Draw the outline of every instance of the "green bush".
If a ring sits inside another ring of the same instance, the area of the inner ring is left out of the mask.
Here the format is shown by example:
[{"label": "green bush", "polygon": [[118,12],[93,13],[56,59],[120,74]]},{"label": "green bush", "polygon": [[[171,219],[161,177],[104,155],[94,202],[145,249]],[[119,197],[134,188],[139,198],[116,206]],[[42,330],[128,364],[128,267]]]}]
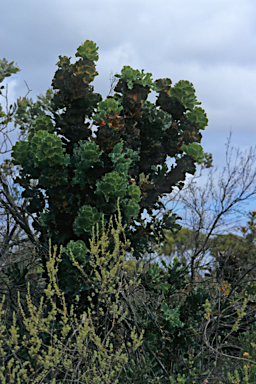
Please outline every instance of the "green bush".
[{"label": "green bush", "polygon": [[[90,305],[78,319],[73,308],[79,305],[79,296],[71,306],[70,312],[68,312],[64,293],[60,291],[56,275],[61,259],[61,252],[57,256],[57,246],[52,253],[50,243],[49,250],[49,260],[46,265],[50,281],[40,302],[39,308],[33,305],[28,284],[27,305],[27,311],[23,309],[19,296],[19,306],[23,316],[26,333],[22,335],[16,324],[15,311],[13,315],[13,325],[8,328],[3,322],[3,308],[4,296],[0,308],[0,312],[2,320],[0,331],[0,352],[1,358],[0,377],[1,383],[74,383],[78,382],[89,383],[117,383],[121,371],[128,361],[128,353],[135,352],[142,344],[143,330],[139,335],[134,326],[130,331],[125,341],[122,330],[124,320],[127,314],[127,309],[121,294],[129,296],[129,292],[138,286],[141,267],[126,281],[125,262],[125,248],[128,244],[119,242],[119,236],[122,231],[121,217],[115,218],[116,224],[116,230],[111,219],[106,232],[102,221],[103,232],[100,236],[98,226],[96,235],[93,228],[90,252],[90,263],[94,272],[90,275],[92,289],[88,298]],[[75,258],[70,247],[70,255],[75,266],[84,278],[89,279],[82,267]],[[112,253],[108,251],[108,244],[109,231],[113,237],[115,246]],[[58,312],[61,318],[60,323],[55,323]],[[98,302],[93,301],[96,295]],[[51,305],[47,308],[46,301]],[[57,308],[56,302],[61,303]]]},{"label": "green bush", "polygon": [[[71,58],[59,55],[58,68],[52,80],[52,88],[34,104],[31,99],[20,102],[15,121],[20,128],[24,140],[20,140],[13,146],[12,155],[13,163],[19,167],[19,175],[15,181],[23,188],[22,197],[28,199],[27,211],[38,218],[33,220],[33,227],[40,235],[39,241],[42,248],[47,245],[50,237],[53,245],[64,246],[63,261],[57,273],[61,290],[67,294],[66,299],[69,307],[77,295],[85,300],[90,284],[82,279],[72,264],[66,250],[77,241],[80,248],[82,243],[88,248],[93,226],[101,223],[102,215],[107,220],[117,212],[117,199],[120,198],[120,207],[126,234],[129,238],[136,258],[140,258],[151,249],[150,243],[156,242],[152,227],[159,233],[165,228],[175,231],[181,227],[176,223],[177,216],[169,210],[162,220],[157,219],[157,213],[163,206],[159,199],[178,185],[181,189],[187,173],[194,174],[197,162],[211,162],[199,144],[202,137],[200,130],[204,129],[208,122],[204,110],[199,106],[193,85],[187,81],[180,81],[172,86],[171,79],[159,79],[154,81],[151,74],[126,66],[115,76],[118,80],[113,95],[104,100],[99,93],[95,93],[92,83],[97,73],[98,48],[94,42],[86,40],[76,51],[77,62],[71,64]],[[157,99],[154,104],[147,100],[149,93],[153,90],[157,92]],[[43,276],[47,278],[46,267],[47,257],[42,256]],[[174,160],[174,165],[168,171],[167,160],[168,156]],[[146,223],[142,216],[145,209],[150,217],[150,223]],[[86,274],[91,275],[90,266],[87,262]],[[31,180],[37,181],[31,186]]]}]

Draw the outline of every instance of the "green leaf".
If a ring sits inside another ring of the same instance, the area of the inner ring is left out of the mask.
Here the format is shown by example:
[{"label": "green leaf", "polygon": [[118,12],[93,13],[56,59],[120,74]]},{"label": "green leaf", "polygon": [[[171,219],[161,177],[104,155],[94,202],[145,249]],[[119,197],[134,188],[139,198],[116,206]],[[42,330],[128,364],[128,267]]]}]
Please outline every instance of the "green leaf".
[{"label": "green leaf", "polygon": [[159,92],[163,90],[165,91],[169,91],[171,87],[172,82],[171,79],[167,78],[162,78],[164,79],[159,79],[155,81],[156,87],[156,92]]},{"label": "green leaf", "polygon": [[[7,115],[3,112],[2,107],[0,104],[0,118],[2,118],[6,116]],[[0,93],[1,95],[1,91]]]},{"label": "green leaf", "polygon": [[144,73],[144,69],[141,70],[143,71],[135,70],[129,66],[124,66],[122,70],[121,71],[121,75],[116,73],[115,77],[122,79],[127,82],[128,89],[132,89],[133,88],[133,84],[139,84],[145,87],[145,86],[149,86],[150,88],[154,90],[155,88],[155,83],[152,78],[152,74],[150,73]]},{"label": "green leaf", "polygon": [[43,167],[58,165],[67,165],[69,161],[69,155],[64,156],[65,149],[63,148],[61,138],[54,134],[51,134],[46,131],[39,130],[41,131],[36,132],[31,141],[31,153],[36,167],[45,168]]},{"label": "green leaf", "polygon": [[158,129],[158,127],[163,131],[167,130],[171,126],[172,120],[172,116],[168,113],[161,109],[156,109],[154,104],[153,104],[148,101],[143,101],[143,106],[145,114],[144,114],[143,118],[145,125],[152,125],[154,128],[154,130]]},{"label": "green leaf", "polygon": [[180,81],[174,85],[174,87],[169,90],[169,96],[172,97],[177,98],[182,104],[186,109],[191,110],[197,105],[200,105],[201,103],[197,101],[197,99],[195,95],[195,89],[193,85],[193,84],[188,81],[184,80]]},{"label": "green leaf", "polygon": [[136,219],[139,213],[140,207],[137,203],[136,201],[132,200],[125,199],[121,204],[124,211],[124,213],[128,218],[129,219],[133,218]]},{"label": "green leaf", "polygon": [[29,143],[26,141],[18,141],[12,148],[12,152],[11,156],[13,157],[13,164],[18,165],[20,165],[24,163],[27,159],[29,155]]},{"label": "green leaf", "polygon": [[31,140],[35,133],[41,130],[44,131],[44,130],[50,133],[53,133],[55,129],[51,120],[50,117],[46,116],[38,116],[34,122],[33,121],[32,126],[29,130],[29,133],[28,140]]},{"label": "green leaf", "polygon": [[96,207],[92,207],[88,205],[84,205],[79,209],[78,214],[74,222],[73,227],[74,233],[78,236],[85,233],[85,232],[92,233],[92,227],[98,223],[100,223],[101,218],[103,213],[99,213]]},{"label": "green leaf", "polygon": [[[89,253],[89,251],[86,246],[84,242],[81,240],[74,241],[72,239],[67,245],[67,246],[64,250],[64,252],[68,253],[70,256],[71,252],[76,260],[81,263],[85,263],[89,262],[90,257],[88,253]],[[71,255],[70,258],[72,261]]]},{"label": "green leaf", "polygon": [[74,159],[75,159],[74,163],[76,168],[74,171],[75,175],[72,180],[72,185],[79,184],[83,190],[86,184],[86,171],[97,163],[102,165],[104,164],[100,161],[100,157],[102,153],[99,147],[95,142],[87,142],[79,141],[79,147],[74,150]]},{"label": "green leaf", "polygon": [[[95,69],[95,64],[91,61],[86,60],[86,61],[81,60],[74,64],[75,69],[74,73],[77,79],[81,78],[85,84],[88,84],[93,81],[94,77],[98,75],[98,73]],[[80,93],[78,93],[79,97],[81,96]]]},{"label": "green leaf", "polygon": [[108,202],[111,197],[121,197],[121,198],[125,196],[127,188],[127,183],[126,179],[117,172],[113,171],[104,175],[101,182],[97,182],[97,189],[95,193],[98,194],[103,194],[104,196],[106,201]]},{"label": "green leaf", "polygon": [[207,116],[204,110],[200,107],[195,107],[192,111],[187,113],[186,115],[188,119],[189,122],[196,125],[198,128],[199,129],[206,129],[204,128],[208,125],[208,121]]},{"label": "green leaf", "polygon": [[97,45],[93,41],[87,40],[84,43],[79,46],[75,55],[77,57],[86,58],[93,61],[98,61],[99,57],[98,53],[98,49]]},{"label": "green leaf", "polygon": [[97,112],[93,117],[94,120],[96,121],[100,121],[105,120],[108,115],[115,116],[117,113],[118,115],[123,108],[123,107],[119,105],[118,101],[112,98],[110,98],[103,101],[100,101],[97,108]]},{"label": "green leaf", "polygon": [[139,202],[141,199],[141,191],[139,187],[135,185],[130,185],[128,188],[128,195],[132,197],[131,198],[137,202]]},{"label": "green leaf", "polygon": [[94,142],[85,142],[79,141],[80,147],[76,150],[75,151],[75,155],[79,161],[79,167],[82,167],[87,169],[99,162],[100,162],[100,157],[103,152],[100,149],[98,145]]},{"label": "green leaf", "polygon": [[167,269],[168,269],[168,267],[165,261],[163,260],[161,260],[162,265]]},{"label": "green leaf", "polygon": [[161,279],[161,275],[160,275],[162,271],[162,269],[163,268],[159,267],[158,263],[156,263],[152,266],[153,267],[148,269],[148,274],[151,276],[153,284],[154,283],[159,283],[160,279]]},{"label": "green leaf", "polygon": [[14,66],[13,63],[15,62],[8,63],[8,61],[4,58],[0,60],[0,82],[2,82],[6,76],[7,77],[11,76],[11,74],[14,74],[21,70],[19,68]]},{"label": "green leaf", "polygon": [[187,146],[183,144],[181,147],[181,150],[188,154],[190,156],[197,162],[200,164],[201,163],[202,163],[205,158],[205,154],[206,155],[203,151],[203,149],[201,145],[197,143],[193,142],[195,143],[191,143],[188,145]]},{"label": "green leaf", "polygon": [[169,309],[167,303],[163,301],[161,304],[161,309],[163,312],[167,312]]},{"label": "green leaf", "polygon": [[65,68],[66,68],[70,65],[70,61],[71,57],[63,56],[59,55],[61,56],[57,56],[59,57],[59,61],[56,64],[60,69]]},{"label": "green leaf", "polygon": [[166,319],[170,324],[173,327],[181,327],[181,329],[184,325],[184,323],[180,321],[179,316],[179,307],[172,309],[170,309],[165,301],[164,300],[161,304],[161,311],[164,312],[165,321]]},{"label": "green leaf", "polygon": [[160,287],[164,290],[162,291],[168,292],[171,286],[166,280],[165,282],[160,284]]},{"label": "green leaf", "polygon": [[[111,159],[114,165],[114,171],[115,171],[123,175],[123,177],[127,177],[127,175],[129,168],[133,161],[139,160],[138,159],[138,153],[130,149],[126,149],[125,153],[124,151],[123,153],[123,141],[120,141],[122,142],[116,144],[110,154],[108,155]],[[126,156],[128,155],[129,157]]]}]

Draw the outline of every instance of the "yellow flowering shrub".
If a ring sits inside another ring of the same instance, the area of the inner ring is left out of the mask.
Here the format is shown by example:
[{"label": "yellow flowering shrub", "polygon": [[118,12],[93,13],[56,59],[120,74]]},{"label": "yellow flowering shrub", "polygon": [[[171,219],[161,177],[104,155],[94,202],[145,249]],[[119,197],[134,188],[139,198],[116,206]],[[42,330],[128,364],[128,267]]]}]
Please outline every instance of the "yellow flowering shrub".
[{"label": "yellow flowering shrub", "polygon": [[[3,311],[4,297],[0,305],[0,315],[1,319],[0,332],[0,380],[2,384],[41,383],[94,383],[118,383],[118,376],[128,360],[128,351],[134,353],[142,344],[143,330],[139,335],[137,329],[131,328],[129,336],[129,342],[125,343],[122,339],[121,326],[127,315],[127,309],[123,297],[127,297],[130,291],[140,284],[139,276],[142,266],[138,267],[132,278],[126,279],[125,264],[125,249],[128,243],[124,237],[125,241],[121,244],[119,237],[122,230],[120,211],[117,219],[115,216],[116,228],[115,230],[111,218],[107,232],[103,229],[100,235],[97,227],[97,236],[93,230],[90,253],[91,257],[90,263],[95,269],[95,273],[92,277],[94,290],[90,291],[89,300],[91,304],[83,314],[78,319],[75,310],[75,302],[68,313],[64,293],[60,291],[56,277],[58,266],[61,261],[61,250],[57,256],[57,248],[49,246],[49,260],[47,264],[49,283],[45,291],[45,297],[41,297],[39,308],[32,304],[29,284],[26,298],[28,310],[24,310],[19,297],[19,304],[27,334],[21,337],[14,312],[12,326],[8,329],[3,321],[4,309]],[[113,252],[108,251],[109,239],[108,234],[111,233],[115,243]],[[59,333],[55,326],[57,313],[61,316]],[[78,264],[73,255],[71,255],[75,266],[84,274],[83,266]],[[46,313],[46,301],[50,304],[51,310]],[[97,306],[93,299],[97,295]],[[24,359],[24,349],[28,358]],[[119,343],[115,342],[118,338]]]}]

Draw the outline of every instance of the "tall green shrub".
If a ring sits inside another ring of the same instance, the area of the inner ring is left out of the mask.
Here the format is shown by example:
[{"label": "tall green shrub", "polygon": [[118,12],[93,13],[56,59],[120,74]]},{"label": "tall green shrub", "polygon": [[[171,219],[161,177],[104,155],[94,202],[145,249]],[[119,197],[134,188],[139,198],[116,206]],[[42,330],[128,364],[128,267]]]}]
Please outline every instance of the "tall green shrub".
[{"label": "tall green shrub", "polygon": [[[31,104],[22,105],[22,110],[18,115],[17,122],[21,122],[25,139],[17,142],[12,151],[13,163],[20,166],[20,174],[16,181],[24,188],[22,196],[30,200],[27,210],[34,217],[33,227],[40,232],[41,245],[45,245],[50,237],[53,244],[64,244],[63,259],[58,274],[61,289],[70,296],[67,301],[71,302],[76,295],[86,294],[91,287],[90,278],[91,270],[88,249],[93,226],[97,224],[101,227],[103,213],[106,220],[117,211],[117,198],[119,198],[123,221],[136,257],[140,256],[150,250],[149,241],[154,242],[155,237],[152,227],[158,232],[166,228],[177,230],[180,226],[175,223],[176,215],[170,211],[159,221],[154,212],[163,206],[159,199],[167,193],[171,192],[174,186],[182,188],[186,173],[194,174],[196,162],[210,164],[211,156],[204,153],[200,145],[201,133],[208,121],[204,110],[199,106],[193,85],[187,81],[180,81],[172,87],[171,79],[160,79],[153,81],[151,74],[125,66],[119,75],[115,75],[119,80],[115,88],[115,94],[103,101],[100,94],[95,93],[91,83],[97,74],[95,62],[98,60],[97,45],[88,40],[77,49],[76,55],[78,59],[73,65],[69,57],[59,55],[58,68],[52,82],[53,91],[49,91],[36,107]],[[88,278],[83,280],[72,265],[70,254],[71,249],[78,261],[83,262]],[[146,100],[151,91],[155,91],[157,96],[155,104]],[[34,119],[30,125],[23,124],[31,113],[33,107]],[[142,216],[145,209],[149,215],[151,221],[146,223]],[[174,163],[169,171],[167,164],[167,158],[173,159]],[[47,259],[42,256],[42,262],[45,272]]]}]

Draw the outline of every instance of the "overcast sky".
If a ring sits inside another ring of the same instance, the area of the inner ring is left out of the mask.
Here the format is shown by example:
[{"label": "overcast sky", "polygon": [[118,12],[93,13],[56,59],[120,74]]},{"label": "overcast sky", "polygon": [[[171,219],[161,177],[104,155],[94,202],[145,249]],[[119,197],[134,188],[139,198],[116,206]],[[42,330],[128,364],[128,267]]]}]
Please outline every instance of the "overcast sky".
[{"label": "overcast sky", "polygon": [[26,94],[27,90],[24,79],[32,91],[29,95],[34,98],[48,89],[56,69],[56,63],[59,55],[71,56],[75,60],[75,53],[78,46],[87,39],[94,41],[99,48],[99,60],[97,64],[99,75],[94,81],[95,91],[101,93],[104,97],[108,94],[110,73],[119,73],[124,65],[129,65],[136,69],[142,69],[153,74],[153,78],[170,77],[174,83],[180,80],[188,80],[194,84],[197,96],[208,116],[209,124],[203,132],[202,144],[205,151],[213,153],[214,163],[222,167],[224,159],[225,141],[231,129],[233,133],[232,145],[244,150],[256,145],[256,0],[88,0],[1,0],[0,49],[0,57],[16,63],[22,71],[8,79],[9,94],[10,102]]}]

